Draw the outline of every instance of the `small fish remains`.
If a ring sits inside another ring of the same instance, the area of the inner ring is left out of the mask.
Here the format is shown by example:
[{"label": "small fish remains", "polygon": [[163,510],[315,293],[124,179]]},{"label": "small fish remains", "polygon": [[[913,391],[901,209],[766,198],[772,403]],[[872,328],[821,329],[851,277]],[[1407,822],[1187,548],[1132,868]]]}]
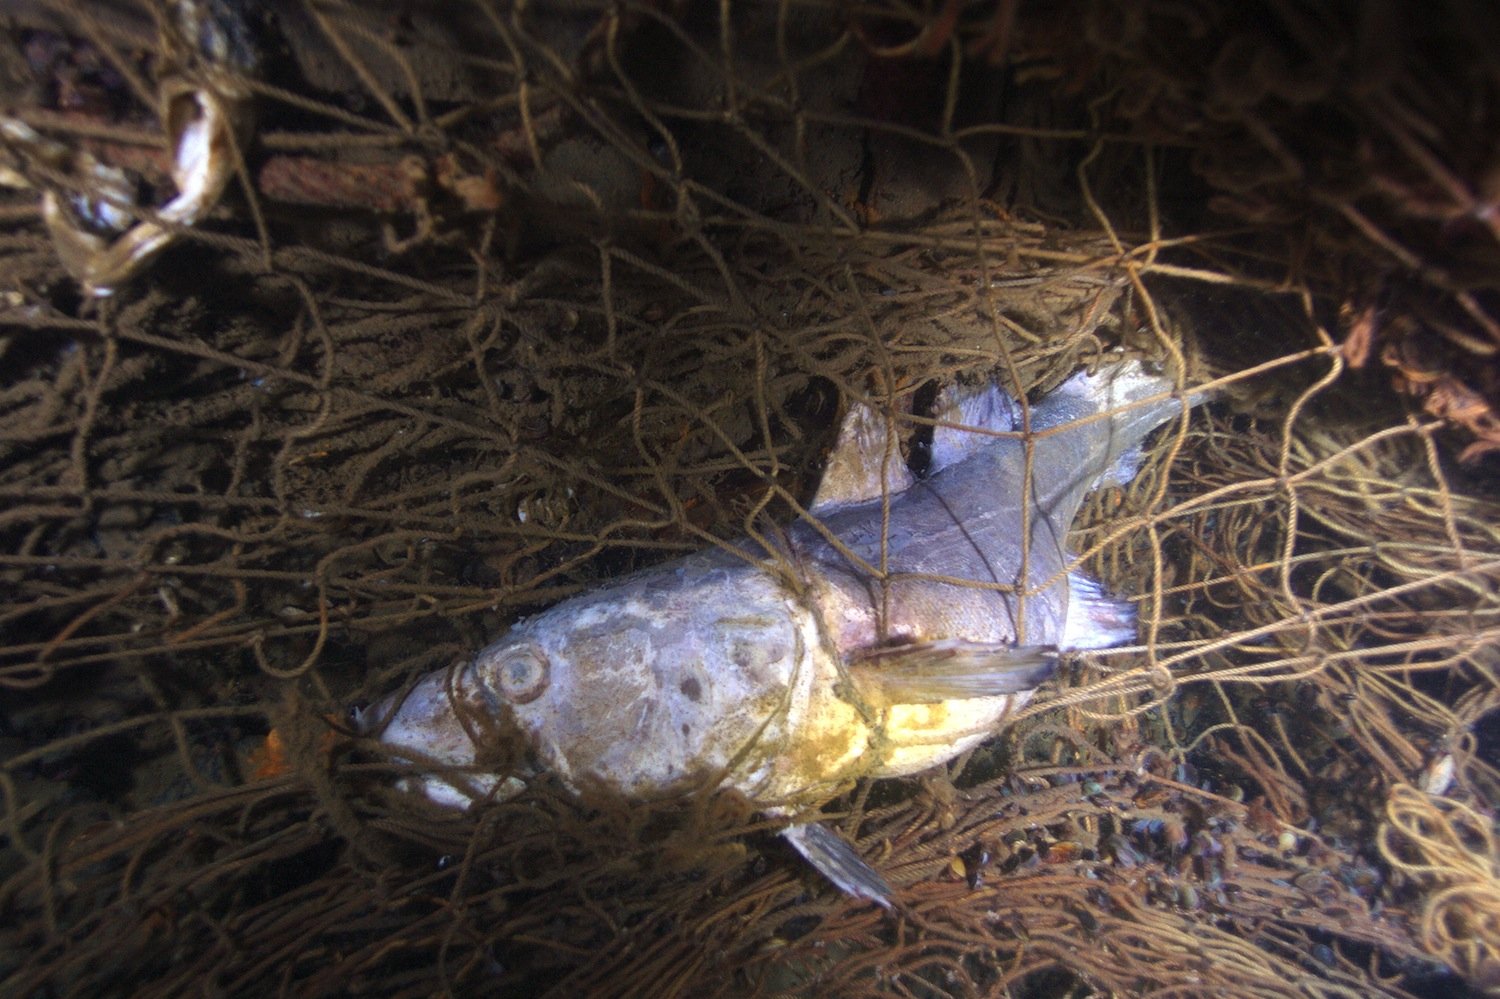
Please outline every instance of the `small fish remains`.
[{"label": "small fish remains", "polygon": [[1065,537],[1085,495],[1100,485],[1134,478],[1140,442],[1155,428],[1202,399],[1174,393],[1171,380],[1117,358],[1095,373],[1080,372],[1030,408],[1031,469],[1014,404],[997,385],[941,393],[928,474],[918,481],[903,462],[888,420],[863,404],[851,406],[808,518],[778,532],[773,553],[748,540],[696,553],[565,601],[518,624],[469,662],[431,675],[364,713],[365,724],[397,756],[431,769],[405,782],[440,804],[458,806],[515,793],[523,775],[483,772],[505,740],[521,737],[536,761],[576,791],[598,786],[641,799],[735,788],[769,814],[790,820],[782,836],[843,891],[889,906],[890,887],[836,832],[815,821],[817,808],[858,778],[910,775],[948,760],[986,739],[1054,670],[1057,650],[1107,647],[1136,637],[1133,609],[1106,597],[1099,584],[1069,566]]},{"label": "small fish remains", "polygon": [[158,6],[159,53],[155,60],[158,112],[171,156],[169,173],[177,193],[157,206],[139,202],[140,178],[101,161],[85,148],[76,148],[42,134],[20,119],[0,114],[0,186],[37,187],[41,192],[40,213],[64,267],[81,283],[88,296],[107,297],[140,272],[185,230],[203,220],[215,208],[237,168],[237,154],[247,145],[253,117],[251,89],[246,81],[254,77],[261,60],[251,26],[254,11],[244,4],[210,0],[176,0]]}]

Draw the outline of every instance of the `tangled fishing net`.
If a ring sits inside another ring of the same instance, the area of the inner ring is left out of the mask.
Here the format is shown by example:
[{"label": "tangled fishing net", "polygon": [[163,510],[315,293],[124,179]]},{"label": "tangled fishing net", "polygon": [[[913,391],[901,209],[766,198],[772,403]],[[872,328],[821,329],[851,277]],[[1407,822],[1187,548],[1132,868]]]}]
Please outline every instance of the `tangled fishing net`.
[{"label": "tangled fishing net", "polygon": [[[371,4],[204,2],[199,5],[7,3],[0,255],[0,991],[12,996],[237,994],[878,995],[1424,995],[1500,989],[1500,838],[1496,838],[1500,513],[1495,501],[1500,67],[1484,45],[1500,28],[1487,5],[1157,3]],[[575,798],[550,782],[463,815],[395,791],[396,764],[355,735],[350,710],[475,651],[517,617],[599,582],[783,518],[815,488],[841,405],[863,397],[898,409],[943,381],[994,376],[1034,397],[1117,345],[1154,359],[1185,385],[1214,384],[1218,401],[1161,431],[1141,477],[1092,497],[1072,547],[1141,617],[1139,645],[1080,655],[1010,730],[938,773],[858,786],[828,813],[897,890],[893,914],[841,896],[796,862],[746,803],[720,797],[654,804]],[[208,167],[174,159],[195,115],[216,138]]]}]

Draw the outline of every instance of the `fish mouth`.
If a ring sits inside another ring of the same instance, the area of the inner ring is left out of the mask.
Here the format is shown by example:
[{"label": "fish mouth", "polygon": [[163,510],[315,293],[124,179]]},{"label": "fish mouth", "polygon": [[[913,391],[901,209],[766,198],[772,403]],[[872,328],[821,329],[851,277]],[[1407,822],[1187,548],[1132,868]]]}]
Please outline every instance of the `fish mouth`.
[{"label": "fish mouth", "polygon": [[438,805],[465,810],[483,802],[504,801],[517,795],[542,773],[524,751],[524,738],[506,711],[495,712],[489,699],[466,682],[466,670],[433,673],[411,687],[388,696],[367,707],[351,712],[357,731],[375,744],[375,751],[399,769],[395,784],[399,790],[418,794]]},{"label": "fish mouth", "polygon": [[394,785],[399,791],[422,797],[435,804],[447,808],[467,811],[482,804],[503,802],[517,796],[529,786],[529,779],[513,775],[501,776],[490,773],[447,773],[439,775],[424,766],[422,774],[399,778]]}]

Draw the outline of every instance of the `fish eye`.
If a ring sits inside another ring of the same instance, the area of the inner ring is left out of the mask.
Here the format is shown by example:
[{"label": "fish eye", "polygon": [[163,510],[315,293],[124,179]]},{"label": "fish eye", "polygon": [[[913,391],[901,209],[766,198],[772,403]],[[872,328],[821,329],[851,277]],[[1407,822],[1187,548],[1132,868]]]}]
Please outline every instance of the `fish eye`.
[{"label": "fish eye", "polygon": [[524,704],[536,699],[547,687],[549,680],[549,669],[547,660],[536,650],[527,648],[508,651],[496,664],[496,676],[500,691],[510,702],[517,704]]}]

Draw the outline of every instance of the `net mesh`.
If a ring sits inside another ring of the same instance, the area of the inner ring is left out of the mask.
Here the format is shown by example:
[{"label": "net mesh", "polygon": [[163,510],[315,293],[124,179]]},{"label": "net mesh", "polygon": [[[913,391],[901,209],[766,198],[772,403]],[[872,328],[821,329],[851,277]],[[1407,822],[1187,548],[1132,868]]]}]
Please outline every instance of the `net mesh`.
[{"label": "net mesh", "polygon": [[[1400,995],[1497,987],[1497,523],[1489,452],[1496,442],[1493,161],[1497,66],[1476,48],[1493,13],[1460,3],[1439,23],[1408,24],[1395,6],[1263,2],[1229,12],[1214,4],[880,4],[187,4],[257,52],[237,61],[184,42],[178,5],[19,3],[0,60],[20,123],[125,170],[147,196],[171,190],[171,150],[156,112],[160,79],[249,93],[225,197],[110,297],[80,297],[42,220],[37,191],[86,189],[87,180],[7,146],[0,259],[0,588],[0,978],[7,994],[552,992],[561,995]],[[986,746],[919,780],[865,783],[830,807],[830,818],[896,886],[895,915],[842,898],[801,867],[747,803],[721,797],[649,804],[572,796],[548,781],[465,816],[394,791],[393,764],[355,737],[348,710],[474,652],[519,616],[599,582],[796,514],[815,486],[841,406],[860,398],[904,412],[934,383],[993,377],[1033,397],[1118,344],[1156,359],[1185,384],[1214,384],[1219,401],[1160,433],[1140,477],[1092,496],[1071,540],[1087,568],[1139,607],[1140,644],[1076,657],[1063,681]]]}]

